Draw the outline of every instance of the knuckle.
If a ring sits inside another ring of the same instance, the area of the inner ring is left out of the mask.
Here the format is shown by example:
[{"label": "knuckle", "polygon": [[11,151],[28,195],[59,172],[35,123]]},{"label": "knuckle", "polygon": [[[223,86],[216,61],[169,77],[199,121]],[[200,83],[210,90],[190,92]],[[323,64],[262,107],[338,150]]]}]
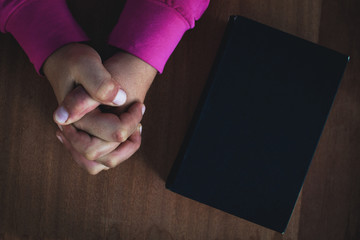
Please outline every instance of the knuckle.
[{"label": "knuckle", "polygon": [[100,172],[99,171],[93,168],[88,168],[86,169],[89,174],[92,175],[96,175]]},{"label": "knuckle", "polygon": [[127,131],[123,129],[120,129],[116,130],[113,134],[113,139],[117,142],[121,142],[121,143],[126,141],[127,139]]},{"label": "knuckle", "polygon": [[83,156],[88,160],[93,161],[97,159],[98,158],[98,154],[97,151],[96,151],[90,146],[88,146],[83,153]]},{"label": "knuckle", "polygon": [[107,161],[103,163],[104,165],[110,168],[113,168],[117,166],[118,164],[118,162],[114,159],[109,159],[111,160],[107,160]]},{"label": "knuckle", "polygon": [[84,157],[88,160],[93,161],[97,159],[97,154],[93,152],[88,152],[84,154]]},{"label": "knuckle", "polygon": [[115,86],[110,77],[100,75],[99,77],[98,75],[99,80],[99,84],[100,83],[97,89],[95,94],[98,99],[104,101],[109,100],[109,96],[110,98],[115,89]]}]

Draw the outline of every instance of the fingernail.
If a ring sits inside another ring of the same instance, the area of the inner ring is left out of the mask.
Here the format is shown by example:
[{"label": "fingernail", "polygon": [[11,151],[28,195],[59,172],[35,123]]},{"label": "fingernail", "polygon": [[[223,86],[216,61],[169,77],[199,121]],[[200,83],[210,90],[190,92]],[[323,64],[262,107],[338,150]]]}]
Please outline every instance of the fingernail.
[{"label": "fingernail", "polygon": [[114,100],[113,101],[114,104],[119,105],[123,105],[126,101],[126,93],[122,90],[120,88]]},{"label": "fingernail", "polygon": [[144,115],[146,108],[144,104],[142,107],[142,115]]},{"label": "fingernail", "polygon": [[142,126],[141,124],[139,128],[140,134],[141,136],[142,133]]},{"label": "fingernail", "polygon": [[62,136],[57,135],[56,136],[61,143],[63,143],[63,141],[61,137]]},{"label": "fingernail", "polygon": [[62,131],[63,131],[63,129],[61,125],[57,124],[58,128]]},{"label": "fingernail", "polygon": [[65,123],[69,116],[68,112],[67,112],[63,106],[62,106],[56,110],[55,115],[55,120],[60,123]]}]

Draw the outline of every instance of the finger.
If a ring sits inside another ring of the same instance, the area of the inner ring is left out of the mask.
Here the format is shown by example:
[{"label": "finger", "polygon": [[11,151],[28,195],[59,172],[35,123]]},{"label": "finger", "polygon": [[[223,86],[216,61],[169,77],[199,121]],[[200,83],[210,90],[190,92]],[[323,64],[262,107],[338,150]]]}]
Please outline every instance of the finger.
[{"label": "finger", "polygon": [[77,128],[82,130],[103,140],[111,142],[124,142],[130,136],[134,133],[139,123],[142,119],[145,107],[142,103],[138,102],[131,105],[129,109],[118,116],[112,113],[104,113],[97,109],[86,115],[80,120],[74,124]]},{"label": "finger", "polygon": [[[100,103],[112,106],[122,106],[126,101],[126,93],[122,90],[117,82],[111,78],[111,76],[102,65],[99,72],[94,71],[97,67],[86,67],[91,69],[88,71],[84,70],[82,75],[76,74],[81,86],[78,86],[67,95],[54,113],[54,119],[57,124],[69,124],[78,120],[87,113],[98,106]],[[99,64],[92,64],[96,66]],[[80,69],[85,67],[79,67]]]},{"label": "finger", "polygon": [[85,61],[83,62],[87,63],[82,65],[76,70],[79,71],[75,73],[76,81],[83,86],[92,98],[103,104],[113,106],[118,106],[123,105],[126,101],[126,93],[121,88],[118,82],[117,82],[112,78],[110,73],[106,70],[101,61],[95,61],[95,60],[89,63]]},{"label": "finger", "polygon": [[100,163],[108,167],[113,168],[131,157],[139,148],[141,144],[141,136],[142,126],[143,125],[139,124],[136,131],[128,138],[128,140],[121,144],[113,151],[109,154],[96,160],[96,162]]},{"label": "finger", "polygon": [[55,122],[59,124],[66,125],[70,124],[79,120],[85,115],[100,105],[100,102],[94,100],[84,88],[80,84],[68,94],[60,105],[54,113],[53,117]]},{"label": "finger", "polygon": [[90,112],[100,105],[100,103],[90,97],[90,96],[80,84],[68,94],[65,98],[61,104],[54,113],[53,117],[55,122],[59,124],[63,124],[67,125],[77,121],[81,119],[84,115]]},{"label": "finger", "polygon": [[77,129],[71,125],[61,127],[63,128],[62,133],[70,143],[74,149],[86,159],[93,161],[111,152],[119,146],[119,142],[107,142],[92,136],[82,131]]},{"label": "finger", "polygon": [[73,159],[79,166],[88,171],[89,174],[95,175],[102,171],[102,170],[106,170],[110,169],[102,164],[92,161],[86,159],[73,148],[71,144],[66,138],[60,131],[57,131],[56,135],[61,142],[62,142],[65,147],[71,154]]}]

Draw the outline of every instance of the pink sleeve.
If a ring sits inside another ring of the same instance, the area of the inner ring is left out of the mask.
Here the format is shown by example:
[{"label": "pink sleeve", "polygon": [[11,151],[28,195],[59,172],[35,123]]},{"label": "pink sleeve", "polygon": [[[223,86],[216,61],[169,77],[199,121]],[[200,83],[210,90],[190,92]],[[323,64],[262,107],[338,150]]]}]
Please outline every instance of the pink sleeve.
[{"label": "pink sleeve", "polygon": [[161,73],[168,59],[186,31],[194,27],[195,21],[199,19],[209,5],[209,0],[128,0],[120,17],[109,38],[109,44],[128,52],[140,58],[154,67]]},{"label": "pink sleeve", "polygon": [[44,62],[55,50],[68,43],[73,42],[87,41],[88,39],[86,35],[73,18],[66,4],[66,0],[0,0],[0,29],[3,33],[8,32],[12,34],[24,50],[35,67],[36,71],[39,73]]}]

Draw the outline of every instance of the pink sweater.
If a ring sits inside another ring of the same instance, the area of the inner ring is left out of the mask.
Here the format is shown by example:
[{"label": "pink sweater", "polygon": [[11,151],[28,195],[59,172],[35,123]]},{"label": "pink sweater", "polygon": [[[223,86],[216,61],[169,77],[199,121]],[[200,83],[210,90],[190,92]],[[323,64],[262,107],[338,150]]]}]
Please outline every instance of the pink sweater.
[{"label": "pink sweater", "polygon": [[[128,52],[140,58],[154,67],[161,73],[166,62],[185,32],[194,27],[195,23],[202,15],[209,4],[209,0],[127,0],[126,4],[117,23],[109,37],[109,44]],[[34,65],[38,74],[44,62],[54,51],[67,43],[85,41],[89,40],[87,36],[74,19],[67,7],[65,0],[0,0],[0,30],[5,33],[8,32],[12,34],[24,50]]]}]

